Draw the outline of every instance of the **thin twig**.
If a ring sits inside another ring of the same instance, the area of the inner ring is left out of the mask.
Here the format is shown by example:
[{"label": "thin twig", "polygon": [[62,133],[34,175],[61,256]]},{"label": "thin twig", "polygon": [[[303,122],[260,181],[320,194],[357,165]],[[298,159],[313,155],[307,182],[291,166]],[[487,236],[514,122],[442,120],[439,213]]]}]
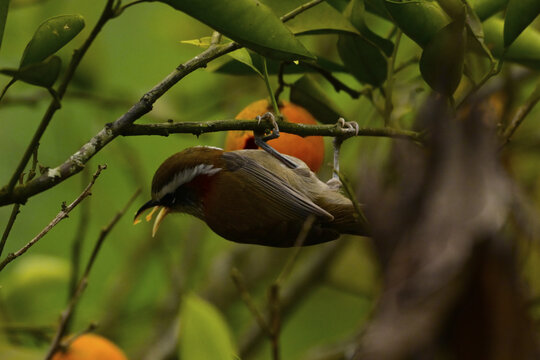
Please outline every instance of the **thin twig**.
[{"label": "thin twig", "polygon": [[148,2],[152,2],[156,0],[136,0],[123,6],[118,9],[118,13],[122,13],[123,12],[128,8],[138,4]]},{"label": "thin twig", "polygon": [[[12,212],[5,230],[0,241],[0,258],[2,254],[7,240],[7,239],[16,219],[17,216],[20,211],[20,204],[15,204],[12,210]],[[35,177],[36,171],[38,164],[38,148],[36,147],[33,153],[33,161],[32,166],[28,173],[26,181],[27,182],[31,180]],[[20,180],[22,182],[23,175]]]},{"label": "thin twig", "polygon": [[263,69],[263,77],[272,106],[275,115],[278,120],[278,121],[282,120],[282,115],[281,115],[279,107],[274,94],[272,90],[268,73],[267,67],[267,63],[266,58],[262,57]]},{"label": "thin twig", "polygon": [[7,186],[0,190],[0,206],[12,203],[20,203],[25,201],[30,197],[51,188],[82,170],[85,163],[120,134],[122,130],[147,113],[151,111],[153,103],[169,90],[175,84],[187,75],[200,68],[205,67],[207,63],[225,54],[242,47],[234,42],[224,45],[211,46],[200,54],[181,65],[147,93],[123,115],[115,121],[106,125],[103,129],[79,149],[76,153],[71,155],[64,163],[50,170],[41,176],[22,186],[15,187],[11,192]]},{"label": "thin twig", "polygon": [[302,228],[295,242],[294,250],[292,254],[276,279],[274,283],[278,286],[283,283],[284,279],[289,276],[295,263],[298,258],[300,253],[303,248],[302,246],[306,239],[316,219],[313,215],[307,217],[302,226]]},{"label": "thin twig", "polygon": [[98,325],[97,323],[91,322],[90,322],[87,327],[73,334],[61,341],[59,345],[58,346],[57,350],[63,351],[67,350],[76,339],[85,334],[93,332],[97,329]]},{"label": "thin twig", "polygon": [[99,19],[94,28],[80,49],[74,51],[71,61],[67,68],[63,79],[56,92],[56,97],[52,99],[48,108],[43,117],[14,173],[13,174],[7,186],[7,192],[11,193],[15,186],[20,175],[24,170],[29,160],[57,110],[60,108],[59,100],[63,98],[68,86],[72,79],[75,72],[83,57],[107,21],[116,16],[113,10],[114,0],[108,0],[106,5]]},{"label": "thin twig", "polygon": [[17,81],[14,77],[13,79],[10,80],[2,90],[0,94],[0,103],[9,88]]},{"label": "thin twig", "polygon": [[45,360],[50,360],[55,353],[59,348],[62,337],[65,335],[67,329],[67,325],[74,313],[77,304],[88,283],[88,277],[99,252],[104,241],[110,232],[129,208],[140,193],[142,189],[137,189],[126,204],[101,231],[99,236],[96,242],[84,272],[70,301],[66,309],[62,313],[59,326],[50,347]]},{"label": "thin twig", "polygon": [[[23,203],[30,197],[51,188],[82,170],[86,162],[120,134],[122,130],[144,115],[151,111],[153,103],[179,81],[192,72],[200,68],[204,68],[211,61],[235,50],[243,47],[235,42],[221,45],[211,46],[200,54],[177,67],[175,71],[170,74],[146,94],[124,114],[114,122],[108,124],[74,154],[69,157],[64,163],[52,169],[47,173],[22,186],[15,187],[15,183],[11,180],[8,185],[0,189],[0,206],[12,203]],[[118,16],[118,9],[114,9],[116,2],[109,0],[102,17],[81,49],[76,52],[66,73],[65,79],[70,79],[78,64],[81,56],[87,49],[86,45],[93,40],[92,34],[97,34],[106,21],[108,16]],[[24,169],[32,152],[43,133],[56,109],[51,108],[52,102],[50,106],[12,178],[15,179]],[[281,17],[284,22],[322,1],[316,0],[301,6],[292,12]],[[58,92],[59,98],[62,98],[67,87],[66,81],[64,80],[60,86]]]},{"label": "thin twig", "polygon": [[468,100],[491,78],[499,73],[502,67],[503,62],[502,58],[496,62],[492,62],[490,69],[482,79],[472,87],[470,91],[464,96],[454,108],[458,109],[462,107],[463,105],[468,104]]},{"label": "thin twig", "polygon": [[347,178],[338,170],[337,175],[340,181],[343,186],[342,187],[346,195],[351,201],[355,210],[355,214],[364,224],[368,224],[368,222],[363,211],[362,210],[357,198],[351,185]]},{"label": "thin twig", "polygon": [[1,257],[6,242],[17,216],[20,211],[20,204],[15,204],[12,209],[12,211],[9,219],[1,239],[0,242],[0,255]]},{"label": "thin twig", "polygon": [[[297,269],[292,277],[284,286],[280,287],[279,301],[280,315],[280,319],[287,319],[287,317],[303,299],[307,297],[315,287],[314,284],[320,284],[323,277],[332,261],[339,251],[346,243],[345,241],[336,241],[321,248],[322,251],[312,254],[304,265]],[[240,340],[240,358],[252,358],[253,353],[267,335],[267,332],[256,323],[251,326],[249,330]]]},{"label": "thin twig", "polygon": [[115,215],[108,225],[104,228],[101,231],[88,263],[83,274],[83,278],[87,277],[90,272],[93,265],[97,257],[97,255],[105,239],[113,228],[129,208],[141,192],[140,188],[135,191],[124,207],[118,212]]},{"label": "thin twig", "polygon": [[[79,277],[80,264],[81,252],[85,236],[88,228],[90,213],[89,201],[87,201],[81,205],[79,223],[72,243],[71,262],[71,272],[70,276],[68,300],[73,296],[76,291]],[[83,184],[88,181],[89,171],[84,171],[81,180]],[[66,325],[68,329],[70,324]]]},{"label": "thin twig", "polygon": [[279,338],[281,331],[281,314],[280,291],[280,287],[278,283],[273,283],[269,290],[269,320],[270,336],[272,352],[272,356],[273,360],[280,360],[280,355]]},{"label": "thin twig", "polygon": [[314,215],[310,215],[305,220],[295,242],[294,251],[285,264],[282,270],[276,279],[269,288],[269,298],[268,302],[269,310],[269,334],[272,350],[273,360],[280,360],[279,339],[281,331],[281,305],[280,296],[281,286],[285,278],[289,276],[303,247],[302,246],[306,239],[316,219]]},{"label": "thin twig", "polygon": [[255,304],[248,290],[243,276],[237,268],[233,268],[231,271],[231,277],[239,292],[242,299],[252,314],[261,330],[265,332],[269,335],[271,334],[271,330],[266,320]]},{"label": "thin twig", "polygon": [[510,124],[505,131],[503,135],[504,139],[504,145],[510,142],[511,138],[515,132],[522,123],[526,117],[529,113],[540,100],[540,82],[539,82],[533,92],[522,106],[518,108]]},{"label": "thin twig", "polygon": [[294,9],[288,13],[280,17],[281,22],[286,22],[293,19],[295,17],[299,14],[320,3],[324,1],[325,0],[313,0],[311,1],[306,3]]},{"label": "thin twig", "polygon": [[62,220],[68,217],[68,214],[83,200],[91,194],[91,189],[99,175],[101,174],[102,170],[106,169],[106,165],[102,165],[104,166],[99,166],[91,181],[84,190],[70,205],[66,206],[63,203],[62,209],[54,219],[37,235],[25,245],[20,249],[17,252],[8,254],[6,258],[0,263],[0,272],[8,264],[15,259],[23,254],[38,241],[42,238],[55,226]]}]

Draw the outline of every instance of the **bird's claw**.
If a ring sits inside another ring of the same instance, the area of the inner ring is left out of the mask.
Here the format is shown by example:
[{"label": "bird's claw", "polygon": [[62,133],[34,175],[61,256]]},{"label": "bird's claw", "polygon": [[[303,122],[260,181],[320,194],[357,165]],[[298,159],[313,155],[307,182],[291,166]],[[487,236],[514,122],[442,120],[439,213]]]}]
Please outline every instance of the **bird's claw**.
[{"label": "bird's claw", "polygon": [[268,112],[260,116],[259,114],[256,118],[258,124],[260,124],[262,120],[268,121],[272,125],[272,129],[270,134],[266,136],[257,134],[262,140],[266,142],[267,141],[278,138],[280,136],[278,123],[277,122],[273,113],[269,112]]},{"label": "bird's claw", "polygon": [[286,166],[292,169],[297,168],[297,165],[286,157],[270,146],[267,141],[275,139],[280,136],[279,127],[274,115],[270,111],[260,116],[255,117],[259,125],[262,120],[269,121],[272,125],[272,130],[270,134],[264,137],[264,133],[254,132],[255,138],[254,137],[255,144],[282,162]]},{"label": "bird's claw", "polygon": [[343,141],[347,138],[353,136],[357,136],[359,132],[359,125],[355,122],[347,122],[342,118],[340,117],[335,125],[341,130],[342,135],[334,137],[333,145],[334,149],[333,174],[331,179],[326,183],[329,187],[335,190],[341,190],[342,184],[339,178],[339,159],[340,149]]},{"label": "bird's claw", "polygon": [[354,122],[355,121],[346,122],[345,119],[340,117],[337,122],[336,126],[341,129],[344,135],[345,135],[353,136],[353,132],[356,137],[359,133],[359,127],[358,123]]}]

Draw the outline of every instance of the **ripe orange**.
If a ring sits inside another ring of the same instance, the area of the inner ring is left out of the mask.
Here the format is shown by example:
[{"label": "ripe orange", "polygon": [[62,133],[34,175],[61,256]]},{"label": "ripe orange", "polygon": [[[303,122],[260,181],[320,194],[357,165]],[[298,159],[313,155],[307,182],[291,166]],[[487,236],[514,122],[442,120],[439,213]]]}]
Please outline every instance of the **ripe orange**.
[{"label": "ripe orange", "polygon": [[56,352],[52,359],[53,360],[127,360],[127,358],[123,351],[110,341],[98,335],[92,334],[85,334],[76,338],[65,352],[60,351]]},{"label": "ripe orange", "polygon": [[[324,142],[322,136],[314,136],[302,137],[297,135],[285,133],[280,133],[280,138],[268,141],[268,144],[281,153],[293,156],[303,160],[315,173],[321,166],[324,159]],[[280,106],[280,110],[286,121],[305,124],[317,124],[315,118],[305,109],[297,105],[283,100]],[[226,138],[225,150],[229,151],[243,149],[256,149],[257,147],[254,142],[253,131],[229,131]],[[272,107],[267,100],[260,100],[250,104],[237,115],[235,119],[253,119],[257,116],[272,110]]]}]

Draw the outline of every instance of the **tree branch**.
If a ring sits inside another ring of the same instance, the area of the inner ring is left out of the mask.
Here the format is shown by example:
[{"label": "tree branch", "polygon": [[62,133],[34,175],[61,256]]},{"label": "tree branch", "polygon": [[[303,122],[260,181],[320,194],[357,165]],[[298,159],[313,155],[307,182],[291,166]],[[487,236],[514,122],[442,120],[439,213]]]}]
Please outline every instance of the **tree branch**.
[{"label": "tree branch", "polygon": [[241,47],[235,43],[210,47],[202,53],[181,65],[147,93],[124,114],[112,123],[106,124],[104,128],[72,155],[62,164],[49,170],[44,174],[23,185],[15,187],[11,193],[6,185],[0,192],[0,206],[13,203],[23,203],[30,197],[46,190],[58,184],[82,170],[87,162],[99,151],[115,138],[128,126],[151,110],[153,103],[181,79],[195,70],[205,66],[210,61]]},{"label": "tree branch", "polygon": [[[174,85],[184,77],[199,68],[204,67],[212,60],[242,47],[239,43],[230,43],[225,45],[213,45],[197,56],[183,64],[147,93],[123,115],[114,122],[107,125],[78,151],[63,163],[45,174],[24,185],[15,187],[16,181],[26,165],[34,149],[56,110],[57,102],[52,102],[13,176],[8,185],[0,189],[0,206],[13,203],[23,203],[30,197],[52,187],[79,172],[84,168],[84,164],[105,146],[121,133],[123,129],[147,113],[151,111],[153,103]],[[82,56],[89,46],[95,36],[108,19],[117,15],[112,9],[114,1],[109,0],[103,15],[89,38],[81,50],[74,55],[63,82],[60,86],[58,92],[60,99],[63,95],[67,87],[67,83],[70,79]],[[314,0],[285,15],[281,18],[284,22],[291,19],[299,13],[322,2],[318,0]],[[111,10],[113,14],[108,14],[107,9]]]},{"label": "tree branch", "polygon": [[[124,128],[121,135],[126,136],[153,135],[167,136],[176,133],[190,133],[198,136],[205,133],[234,130],[262,131],[271,129],[268,123],[263,122],[259,123],[254,120],[236,120],[222,120],[202,122],[188,122],[149,124],[133,124]],[[334,137],[349,136],[354,136],[356,132],[336,125],[310,125],[285,122],[280,123],[280,131],[294,134],[302,136],[330,136]],[[360,128],[358,132],[358,136],[386,137],[400,139],[405,139],[421,143],[425,142],[422,133],[413,131],[389,128]]]},{"label": "tree branch", "polygon": [[65,333],[70,320],[80,297],[86,288],[90,272],[105,239],[112,229],[118,222],[142,190],[137,188],[137,191],[133,194],[124,207],[113,218],[106,227],[102,229],[94,247],[91,255],[84,272],[70,301],[67,307],[61,315],[60,324],[45,359],[48,360],[52,358],[52,357],[61,346],[61,340]]},{"label": "tree branch", "polygon": [[15,259],[23,254],[38,241],[42,238],[55,226],[62,220],[68,217],[68,214],[83,200],[91,194],[91,189],[94,184],[96,180],[104,169],[106,169],[106,165],[102,165],[104,166],[99,166],[91,181],[81,194],[73,201],[70,205],[66,206],[63,203],[62,209],[54,219],[37,235],[25,245],[20,249],[17,252],[8,254],[6,258],[0,263],[0,271],[4,269],[6,265]]},{"label": "tree branch", "polygon": [[325,0],[312,0],[294,9],[288,13],[280,17],[280,19],[284,22],[291,20],[299,14],[305,11],[314,6],[315,6],[324,1]]},{"label": "tree branch", "polygon": [[510,124],[505,131],[503,135],[504,141],[504,145],[510,142],[511,138],[517,129],[529,113],[535,106],[540,100],[540,82],[526,101],[522,106],[518,108]]},{"label": "tree branch", "polygon": [[93,29],[91,33],[79,50],[75,50],[70,63],[67,68],[65,75],[56,92],[56,96],[53,98],[25,152],[10,180],[7,186],[7,192],[12,192],[20,176],[27,164],[34,151],[38,145],[40,140],[57,110],[61,108],[59,101],[62,99],[75,72],[83,57],[107,21],[116,16],[113,9],[114,4],[114,0],[108,0],[100,18]]},{"label": "tree branch", "polygon": [[11,214],[3,234],[1,239],[0,240],[0,255],[1,257],[6,242],[10,232],[16,219],[16,218],[20,211],[20,204],[15,204],[13,207]]},{"label": "tree branch", "polygon": [[[289,314],[296,308],[300,302],[308,296],[315,287],[312,285],[320,283],[332,261],[346,243],[343,239],[327,245],[327,247],[316,253],[311,255],[308,261],[301,267],[297,269],[296,273],[280,290],[280,318],[287,319]],[[255,351],[265,338],[266,333],[265,329],[261,328],[256,321],[245,334],[240,338],[239,352],[241,358],[252,358]],[[267,323],[271,320],[269,315],[264,319]]]}]

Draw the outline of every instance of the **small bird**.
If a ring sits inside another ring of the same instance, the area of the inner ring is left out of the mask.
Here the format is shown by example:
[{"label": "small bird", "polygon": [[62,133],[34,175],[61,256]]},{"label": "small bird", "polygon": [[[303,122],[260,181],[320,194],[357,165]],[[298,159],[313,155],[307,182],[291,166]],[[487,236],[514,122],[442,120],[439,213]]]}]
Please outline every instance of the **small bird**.
[{"label": "small bird", "polygon": [[264,245],[274,247],[290,247],[295,245],[307,219],[311,217],[313,222],[302,245],[312,245],[337,239],[342,234],[368,235],[367,225],[364,219],[357,214],[351,201],[333,187],[319,180],[303,161],[291,156],[283,155],[294,167],[263,150],[248,150],[224,151],[216,147],[196,146],[184,150],[171,156],[163,162],[154,175],[152,183],[151,199],[136,212],[135,224],[146,209],[153,208],[152,213],[146,217],[149,222],[155,210],[161,209],[154,223],[152,234],[153,237],[164,217],[170,212],[188,213],[206,222],[213,231],[224,238],[235,242]]}]

